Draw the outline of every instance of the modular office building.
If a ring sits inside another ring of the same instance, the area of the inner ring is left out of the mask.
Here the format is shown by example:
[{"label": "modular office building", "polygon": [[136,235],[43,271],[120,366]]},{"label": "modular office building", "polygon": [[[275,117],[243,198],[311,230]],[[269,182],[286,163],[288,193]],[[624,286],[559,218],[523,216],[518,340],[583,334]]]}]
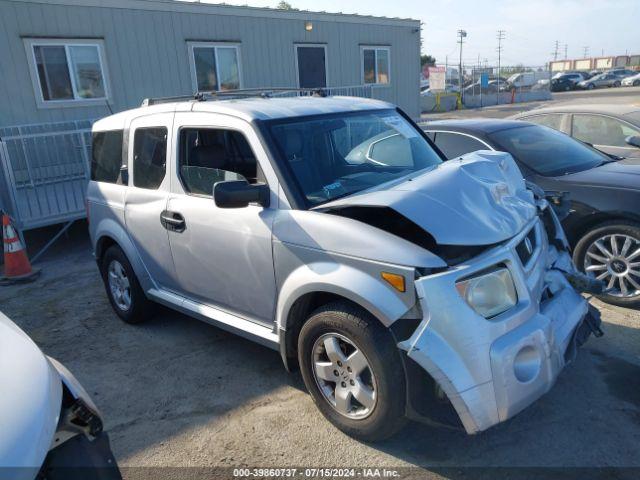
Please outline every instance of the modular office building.
[{"label": "modular office building", "polygon": [[110,113],[138,106],[144,98],[186,95],[200,91],[285,87],[327,87],[331,93],[364,95],[393,102],[413,117],[419,116],[419,78],[420,22],[415,20],[257,8],[163,0],[0,0],[0,162],[0,208],[10,212],[22,230],[84,217],[84,193],[88,176],[91,122]]}]

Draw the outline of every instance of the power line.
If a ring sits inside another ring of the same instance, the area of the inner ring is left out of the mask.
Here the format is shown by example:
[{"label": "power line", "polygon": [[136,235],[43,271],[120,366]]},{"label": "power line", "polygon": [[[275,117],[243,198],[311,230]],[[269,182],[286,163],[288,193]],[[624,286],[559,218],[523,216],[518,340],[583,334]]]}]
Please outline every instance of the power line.
[{"label": "power line", "polygon": [[589,54],[589,46],[584,46],[582,47],[583,51],[583,58],[588,58]]},{"label": "power line", "polygon": [[554,51],[550,54],[553,55],[553,60],[556,61],[557,61],[559,52],[559,42],[557,39],[555,42],[555,46]]},{"label": "power line", "polygon": [[[497,78],[498,83],[497,85],[499,93],[500,90],[500,86],[501,64],[501,56],[503,48],[502,42],[505,38],[506,34],[505,30],[498,30],[497,33],[498,46],[496,50],[498,54],[498,65]],[[499,95],[498,98],[499,101]]]},{"label": "power line", "polygon": [[460,89],[461,97],[464,95],[463,84],[462,58],[462,54],[464,39],[467,35],[467,31],[460,29],[456,32],[459,38],[457,42],[460,45],[459,50],[459,85]]}]

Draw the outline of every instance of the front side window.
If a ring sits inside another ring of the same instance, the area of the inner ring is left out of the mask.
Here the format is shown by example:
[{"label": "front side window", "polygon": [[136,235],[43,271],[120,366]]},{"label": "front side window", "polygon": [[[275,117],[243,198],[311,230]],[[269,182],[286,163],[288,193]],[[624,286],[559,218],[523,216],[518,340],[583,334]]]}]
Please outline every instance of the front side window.
[{"label": "front side window", "polygon": [[489,148],[477,139],[469,136],[456,133],[446,132],[434,132],[435,134],[434,141],[436,145],[448,159],[456,158],[465,154],[479,150],[488,150]]},{"label": "front side window", "polygon": [[329,114],[283,121],[276,120],[269,122],[269,131],[285,164],[291,173],[301,192],[311,207],[397,179],[441,163],[441,158],[417,129],[394,110],[377,110],[368,112]]},{"label": "front side window", "polygon": [[362,55],[363,69],[362,76],[364,84],[386,84],[390,83],[390,47],[362,47]]},{"label": "front side window", "polygon": [[243,134],[233,130],[193,128],[182,128],[180,132],[180,145],[179,172],[185,191],[193,194],[211,196],[215,182],[231,180],[245,180],[252,184],[263,180],[259,170],[257,162],[252,150]]},{"label": "front side window", "polygon": [[233,90],[241,88],[239,50],[239,46],[220,45],[205,43],[190,43],[192,77],[194,90],[199,92]]},{"label": "front side window", "polygon": [[28,53],[31,58],[33,73],[37,80],[37,98],[45,104],[59,102],[74,102],[81,103],[107,99],[107,90],[102,49],[102,43],[94,41],[76,41],[40,40],[27,39],[26,44]]},{"label": "front side window", "polygon": [[582,141],[595,145],[623,147],[629,147],[625,140],[629,136],[640,135],[640,131],[614,118],[599,115],[579,114],[573,115],[573,123],[572,136]]},{"label": "front side window", "polygon": [[114,131],[93,132],[92,138],[91,180],[100,182],[111,183],[119,183],[120,179],[120,171],[122,164],[123,130],[112,130]]},{"label": "front side window", "polygon": [[497,144],[499,150],[506,151],[533,171],[545,176],[558,176],[583,171],[599,166],[609,160],[605,155],[594,149],[573,139],[565,134],[547,127],[530,125],[530,126],[511,128],[494,132],[488,135],[496,145]]},{"label": "front side window", "polygon": [[159,188],[165,176],[166,168],[167,146],[167,128],[163,127],[146,127],[136,129],[134,137],[133,180],[134,186],[142,188],[155,190]]}]

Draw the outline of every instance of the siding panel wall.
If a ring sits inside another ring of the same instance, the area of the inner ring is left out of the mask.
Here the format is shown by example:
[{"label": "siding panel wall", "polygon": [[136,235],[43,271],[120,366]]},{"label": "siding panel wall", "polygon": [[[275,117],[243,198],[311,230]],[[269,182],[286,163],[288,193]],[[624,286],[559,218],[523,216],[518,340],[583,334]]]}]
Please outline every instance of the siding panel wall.
[{"label": "siding panel wall", "polygon": [[99,118],[111,113],[107,105],[79,106],[60,108],[37,108],[23,41],[23,37],[103,38],[112,101],[110,107],[114,112],[137,106],[144,97],[190,94],[192,90],[187,40],[212,41],[240,41],[243,83],[245,87],[296,87],[294,43],[318,43],[327,45],[328,86],[356,85],[361,83],[360,45],[391,45],[391,86],[375,88],[374,96],[397,103],[413,117],[419,114],[419,22],[345,16],[336,22],[335,15],[307,14],[313,23],[313,31],[307,32],[304,27],[306,13],[259,16],[254,9],[221,8],[234,14],[195,13],[194,5],[182,6],[181,2],[157,2],[158,9],[127,8],[125,3],[108,6],[91,5],[90,1],[70,0],[74,5],[11,0],[0,0],[0,56],[3,66],[0,70],[0,93],[3,103],[0,113],[0,126],[16,125]]}]

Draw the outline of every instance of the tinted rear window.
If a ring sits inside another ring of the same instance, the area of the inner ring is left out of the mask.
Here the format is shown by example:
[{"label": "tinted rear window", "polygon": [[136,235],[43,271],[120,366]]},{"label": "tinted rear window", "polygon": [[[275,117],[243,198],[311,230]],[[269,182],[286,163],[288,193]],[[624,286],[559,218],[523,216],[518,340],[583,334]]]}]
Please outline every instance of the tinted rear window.
[{"label": "tinted rear window", "polygon": [[120,170],[122,163],[122,155],[123,133],[122,129],[112,131],[94,132],[92,136],[91,180],[100,182],[111,183],[119,183],[120,174]]}]

